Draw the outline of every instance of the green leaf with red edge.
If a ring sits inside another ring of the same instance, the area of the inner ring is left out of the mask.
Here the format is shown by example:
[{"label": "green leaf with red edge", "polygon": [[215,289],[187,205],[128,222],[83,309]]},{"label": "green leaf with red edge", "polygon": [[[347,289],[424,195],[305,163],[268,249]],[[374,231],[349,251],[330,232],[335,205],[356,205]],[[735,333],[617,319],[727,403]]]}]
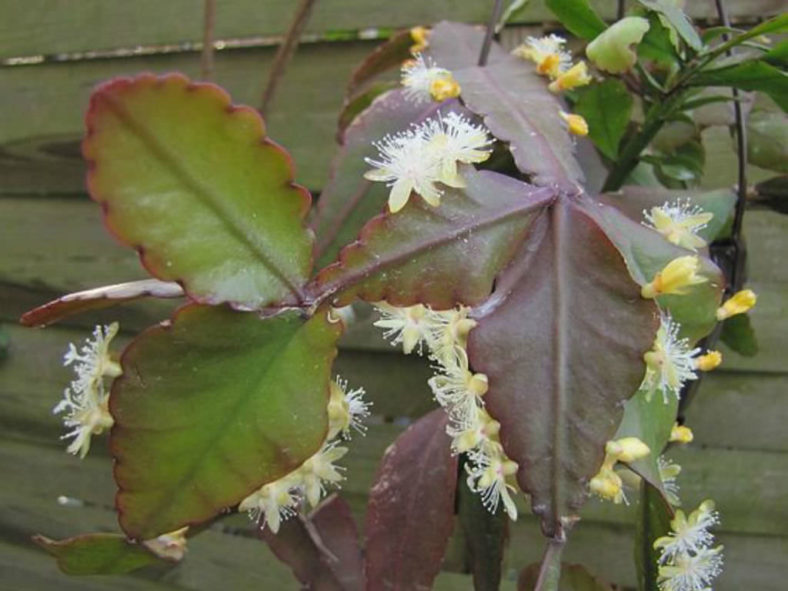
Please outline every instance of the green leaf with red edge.
[{"label": "green leaf with red edge", "polygon": [[298,302],[311,269],[312,239],[303,222],[311,200],[306,190],[293,184],[293,168],[288,154],[266,137],[261,116],[252,108],[232,106],[229,95],[214,85],[193,83],[178,73],[160,77],[147,74],[131,79],[116,79],[95,89],[86,118],[87,132],[82,151],[89,165],[88,186],[91,196],[103,206],[107,226],[122,241],[138,250],[144,266],[157,278],[181,283],[191,298],[204,303],[228,302],[239,308],[259,308],[278,301]]},{"label": "green leaf with red edge", "polygon": [[[562,563],[559,584],[560,591],[614,591],[611,586],[595,577],[582,565]],[[541,564],[537,563],[533,563],[524,568],[519,574],[517,586],[518,591],[533,591],[538,580]]]},{"label": "green leaf with red edge", "polygon": [[439,103],[409,101],[400,88],[377,98],[346,130],[344,142],[333,163],[329,180],[317,201],[316,214],[311,223],[316,235],[316,249],[317,266],[322,267],[336,260],[341,248],[352,242],[367,221],[382,211],[390,190],[382,183],[369,181],[362,176],[370,167],[364,159],[377,157],[379,151],[372,143],[381,140],[384,136],[406,130],[413,123],[418,123],[428,118],[460,109],[456,100]]},{"label": "green leaf with red edge", "polygon": [[363,591],[364,585],[363,563],[358,531],[348,504],[336,494],[325,499],[307,518],[299,515],[282,523],[278,533],[274,534],[267,528],[260,529],[260,534],[277,557],[291,568],[295,576],[306,588],[318,590]]},{"label": "green leaf with red edge", "polygon": [[100,287],[68,294],[27,312],[21,317],[20,321],[24,326],[42,327],[58,321],[63,318],[90,310],[96,310],[148,297],[161,298],[178,298],[184,295],[183,289],[176,283],[149,279]]},{"label": "green leaf with red edge", "polygon": [[133,543],[120,534],[102,533],[92,533],[56,541],[41,535],[33,536],[33,541],[57,559],[58,568],[65,574],[73,575],[124,574],[157,563],[166,562],[140,544]]},{"label": "green leaf with red edge", "polygon": [[430,589],[434,579],[440,571],[443,557],[452,530],[457,473],[457,457],[452,455],[449,436],[445,433],[449,418],[442,409],[436,409],[414,423],[386,450],[369,496],[365,528],[366,539],[366,578],[374,586],[368,588],[397,590]]},{"label": "green leaf with red edge", "polygon": [[484,68],[465,61],[468,53],[479,50],[484,32],[469,26],[455,23],[441,23],[431,34],[429,52],[441,66],[450,68],[461,87],[461,97],[466,107],[483,117],[486,125],[494,136],[509,143],[516,164],[521,171],[532,176],[532,181],[538,185],[554,185],[565,191],[576,192],[583,179],[583,173],[574,156],[574,144],[559,113],[562,108],[560,100],[548,90],[546,79],[537,75],[532,64],[504,53],[500,46],[494,45],[495,51]]},{"label": "green leaf with red edge", "polygon": [[478,171],[464,164],[460,170],[468,185],[463,189],[447,189],[438,208],[430,206],[417,197],[411,199],[404,209],[394,214],[386,213],[370,220],[362,229],[359,240],[341,251],[339,261],[321,271],[310,287],[319,301],[329,300],[333,306],[347,305],[356,296],[368,301],[385,300],[395,305],[405,306],[420,302],[439,309],[452,307],[459,303],[470,305],[482,302],[490,293],[495,276],[508,262],[525,236],[534,214],[553,199],[552,189],[534,187],[492,171]]},{"label": "green leaf with red edge", "polygon": [[671,435],[672,428],[676,421],[678,406],[678,399],[674,396],[669,396],[667,402],[658,391],[648,399],[646,390],[641,389],[631,399],[626,402],[623,419],[614,438],[635,437],[644,442],[649,448],[651,453],[644,458],[635,461],[628,464],[630,468],[636,472],[664,495],[665,493],[659,469],[658,458],[668,443]]},{"label": "green leaf with red edge", "polygon": [[577,199],[564,197],[554,202],[535,224],[519,254],[496,282],[496,290],[490,299],[472,313],[478,324],[469,334],[468,349],[472,368],[489,376],[489,390],[484,397],[490,414],[501,423],[501,440],[508,456],[519,464],[518,483],[531,497],[533,511],[542,517],[542,530],[549,538],[560,534],[565,524],[574,520],[587,497],[587,482],[597,472],[603,460],[605,443],[614,435],[622,416],[623,403],[635,393],[646,370],[641,356],[651,347],[658,327],[655,303],[642,299],[622,257],[599,225],[578,205]]},{"label": "green leaf with red edge", "polygon": [[665,295],[657,298],[660,307],[668,312],[681,327],[680,335],[694,342],[711,332],[717,322],[716,311],[720,304],[725,281],[720,269],[704,255],[692,252],[672,244],[656,232],[632,220],[614,207],[584,199],[581,206],[602,228],[624,257],[631,275],[638,284],[643,285],[648,282],[673,259],[684,256],[697,254],[700,263],[698,273],[707,278],[707,282],[691,287],[685,295]]},{"label": "green leaf with red edge", "polygon": [[400,85],[395,82],[379,82],[373,84],[365,91],[346,101],[341,110],[338,119],[338,124],[336,140],[340,144],[345,144],[345,134],[348,127],[353,121],[373,103],[375,99],[385,93],[398,87]]},{"label": "green leaf with red edge", "polygon": [[109,408],[114,418],[110,446],[115,462],[115,478],[119,489],[116,499],[121,527],[132,539],[149,539],[183,526],[206,521],[224,509],[238,503],[257,488],[292,471],[321,447],[327,428],[326,411],[331,368],[342,324],[332,324],[323,311],[308,320],[293,311],[266,318],[221,307],[190,305],[179,310],[172,322],[151,328],[132,341],[120,358],[124,374],[113,383]]}]

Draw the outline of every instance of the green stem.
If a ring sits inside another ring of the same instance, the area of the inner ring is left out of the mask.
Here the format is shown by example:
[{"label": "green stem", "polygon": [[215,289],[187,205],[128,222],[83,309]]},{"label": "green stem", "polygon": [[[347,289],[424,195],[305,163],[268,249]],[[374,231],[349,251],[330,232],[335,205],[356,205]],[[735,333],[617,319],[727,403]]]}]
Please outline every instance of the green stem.
[{"label": "green stem", "polygon": [[548,540],[543,557],[537,581],[533,591],[558,591],[561,571],[561,555],[566,542],[565,536],[562,531],[559,536]]}]

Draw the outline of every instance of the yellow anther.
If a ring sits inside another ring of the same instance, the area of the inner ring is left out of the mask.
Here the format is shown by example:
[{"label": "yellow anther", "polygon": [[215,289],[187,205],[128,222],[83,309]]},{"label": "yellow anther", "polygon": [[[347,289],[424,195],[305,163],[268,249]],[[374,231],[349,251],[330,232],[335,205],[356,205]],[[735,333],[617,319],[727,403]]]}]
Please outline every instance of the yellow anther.
[{"label": "yellow anther", "polygon": [[430,83],[430,94],[435,101],[440,102],[451,98],[455,98],[460,95],[461,91],[460,85],[457,82],[450,74],[448,76],[437,78]]},{"label": "yellow anther", "polygon": [[718,367],[722,361],[722,355],[719,351],[713,350],[703,355],[700,356],[695,359],[695,368],[701,371],[710,371]]},{"label": "yellow anther", "polygon": [[542,59],[537,65],[537,71],[540,75],[547,76],[551,78],[556,78],[560,73],[561,57],[557,54],[549,54]]},{"label": "yellow anther", "polygon": [[688,427],[676,423],[672,428],[669,441],[672,442],[684,444],[687,444],[693,441],[694,437],[692,430]]},{"label": "yellow anther", "polygon": [[591,492],[606,500],[619,504],[624,501],[623,484],[621,479],[613,470],[603,467],[597,475],[593,477],[589,483],[589,487]]},{"label": "yellow anther", "polygon": [[565,72],[560,74],[548,87],[551,92],[557,93],[563,91],[572,89],[589,84],[592,80],[591,76],[588,74],[586,62],[582,61],[573,66]]},{"label": "yellow anther", "polygon": [[581,115],[575,114],[571,114],[561,111],[560,110],[560,115],[564,121],[568,124],[568,129],[572,134],[580,136],[585,136],[589,133],[589,128],[586,120]]},{"label": "yellow anther", "polygon": [[751,289],[746,289],[738,292],[726,301],[716,312],[716,316],[719,321],[724,320],[732,316],[748,312],[756,304],[757,296]]},{"label": "yellow anther", "polygon": [[707,282],[707,278],[697,274],[700,262],[697,256],[688,255],[674,259],[658,272],[652,281],[641,288],[641,296],[648,299],[663,295],[673,294],[678,295],[686,294],[690,286]]}]

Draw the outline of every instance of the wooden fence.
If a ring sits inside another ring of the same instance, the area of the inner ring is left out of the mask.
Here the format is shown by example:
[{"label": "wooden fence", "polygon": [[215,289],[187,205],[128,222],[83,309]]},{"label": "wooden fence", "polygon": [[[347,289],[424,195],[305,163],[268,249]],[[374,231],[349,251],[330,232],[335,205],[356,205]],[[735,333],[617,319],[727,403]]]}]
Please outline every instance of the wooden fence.
[{"label": "wooden fence", "polygon": [[[290,574],[252,534],[244,516],[231,517],[191,541],[186,561],[172,569],[153,568],[125,577],[73,579],[59,573],[53,561],[28,541],[34,532],[58,539],[85,532],[116,531],[110,459],[100,441],[83,462],[63,452],[60,421],[50,413],[69,377],[60,360],[68,342],[82,340],[93,323],[119,318],[125,337],[165,317],[172,306],[164,303],[138,304],[71,320],[42,332],[18,327],[18,314],[59,294],[91,286],[145,277],[134,252],[115,243],[101,226],[98,207],[86,198],[78,146],[86,98],[94,85],[108,77],[144,71],[178,71],[198,76],[202,3],[197,0],[79,0],[5,0],[0,6],[0,323],[0,587],[11,589],[298,589]],[[688,507],[713,494],[723,517],[719,538],[726,547],[726,569],[716,589],[785,590],[788,573],[788,370],[783,351],[788,297],[788,218],[753,209],[745,221],[750,260],[750,284],[761,296],[752,318],[761,349],[755,357],[743,357],[724,349],[724,367],[707,377],[687,418],[697,437],[693,445],[670,454],[682,467],[682,496]],[[317,191],[326,179],[343,87],[352,68],[389,30],[449,18],[479,23],[486,19],[491,2],[464,0],[401,1],[327,0],[318,3],[301,48],[288,69],[268,119],[269,134],[294,154],[298,181]],[[363,514],[366,494],[383,450],[401,430],[404,418],[417,416],[433,406],[426,382],[429,372],[426,361],[402,356],[379,339],[360,309],[358,320],[344,340],[337,370],[354,385],[364,385],[374,402],[375,415],[367,437],[353,439],[343,491],[359,519]],[[216,38],[225,49],[216,55],[216,80],[239,102],[258,105],[278,37],[287,26],[295,3],[288,0],[228,0],[217,3]],[[600,577],[630,586],[636,584],[632,552],[634,509],[591,501],[567,548],[566,560],[584,563]],[[512,527],[503,589],[514,589],[517,569],[538,559],[543,547],[536,523],[523,506],[523,517]],[[711,127],[702,133],[709,163],[704,186],[731,186],[735,181],[735,157],[727,128]],[[460,533],[453,537],[436,589],[471,589]],[[749,23],[785,8],[783,0],[738,0],[727,4],[734,20]],[[532,1],[511,35],[554,27],[542,2]],[[687,2],[695,17],[712,18],[713,1]],[[613,18],[616,1],[594,2],[604,17]],[[770,173],[752,168],[751,179],[767,178]]]}]

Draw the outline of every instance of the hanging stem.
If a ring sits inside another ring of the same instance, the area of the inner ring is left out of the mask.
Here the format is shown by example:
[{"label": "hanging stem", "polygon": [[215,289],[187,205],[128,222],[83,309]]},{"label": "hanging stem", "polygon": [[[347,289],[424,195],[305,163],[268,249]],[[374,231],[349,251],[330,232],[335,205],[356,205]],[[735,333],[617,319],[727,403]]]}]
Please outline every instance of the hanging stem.
[{"label": "hanging stem", "polygon": [[297,8],[292,22],[275,56],[262,97],[260,108],[261,115],[265,116],[276,92],[279,83],[291,58],[295,54],[302,32],[308,21],[314,6],[317,0],[302,0]]},{"label": "hanging stem", "polygon": [[213,80],[214,62],[214,43],[215,9],[215,0],[204,0],[203,37],[202,42],[201,65],[201,79],[208,81]]},{"label": "hanging stem", "polygon": [[487,26],[486,33],[480,53],[478,64],[480,66],[486,65],[490,50],[496,26],[500,19],[503,8],[503,0],[496,0]]},{"label": "hanging stem", "polygon": [[561,571],[561,555],[566,542],[566,538],[564,532],[560,531],[557,537],[549,539],[546,546],[534,591],[558,591]]}]

